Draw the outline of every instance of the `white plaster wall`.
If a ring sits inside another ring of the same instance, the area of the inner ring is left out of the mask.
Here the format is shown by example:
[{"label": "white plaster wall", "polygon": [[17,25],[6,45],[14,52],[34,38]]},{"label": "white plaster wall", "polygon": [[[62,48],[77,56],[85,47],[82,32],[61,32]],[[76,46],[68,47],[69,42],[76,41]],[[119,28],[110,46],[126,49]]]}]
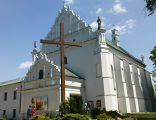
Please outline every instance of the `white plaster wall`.
[{"label": "white plaster wall", "polygon": [[[115,84],[113,78],[114,80],[113,75],[111,68],[112,70],[111,65],[113,68],[113,55],[106,50],[102,50],[105,51],[101,53],[101,62],[102,70],[102,74],[104,89],[105,105],[105,107],[107,111],[112,110],[118,110],[117,91],[116,93],[115,86],[116,82]],[[107,49],[106,47],[105,49]]]},{"label": "white plaster wall", "polygon": [[[138,101],[139,107],[141,110],[140,106],[143,100],[143,95],[140,90],[142,88],[137,84],[135,85],[135,89],[137,92],[138,88],[139,90],[140,91],[135,93],[136,94],[136,98],[135,99],[134,93],[135,92],[133,88],[132,82],[130,81],[121,82],[121,87],[118,92],[114,89],[115,84],[116,85],[113,81],[111,70],[111,65],[114,69],[113,59],[113,55],[115,55],[121,59],[126,61],[140,68],[144,68],[144,65],[128,56],[124,54],[109,46],[108,50],[109,50],[110,54],[108,55],[102,55],[104,54],[96,55],[94,54],[96,49],[97,49],[98,45],[96,42],[96,39],[93,40],[95,33],[91,32],[91,29],[88,27],[86,27],[82,20],[71,11],[63,8],[61,12],[56,19],[55,23],[51,30],[48,34],[46,38],[50,39],[54,39],[58,40],[59,32],[59,26],[60,22],[64,22],[65,24],[65,41],[71,41],[76,40],[76,42],[80,42],[82,43],[82,47],[81,48],[71,47],[67,46],[65,49],[65,56],[66,56],[68,60],[68,64],[65,66],[69,69],[82,77],[86,80],[85,82],[85,86],[86,96],[88,101],[94,101],[94,105],[97,99],[101,99],[103,104],[102,103],[102,107],[106,107],[107,104],[109,109],[116,109],[120,108],[122,112],[131,112],[136,110],[132,109]],[[54,63],[59,65],[60,64],[59,53],[57,50],[60,48],[55,46],[57,45],[43,45],[42,47],[42,51],[47,53],[49,58],[54,61]],[[125,104],[125,107],[122,106],[118,106],[117,103]],[[110,105],[108,101],[112,101],[113,100],[116,102],[110,102]],[[78,29],[79,27],[83,29]],[[117,93],[118,95],[118,100],[117,97]],[[97,73],[98,71],[98,75],[97,77]],[[107,96],[105,95],[109,95],[109,97]],[[88,42],[83,42],[86,41]]]},{"label": "white plaster wall", "polygon": [[[65,49],[65,56],[66,56],[68,60],[68,64],[66,65],[65,66],[70,70],[79,75],[83,78],[85,79],[85,87],[87,100],[95,100],[96,94],[95,95],[96,90],[95,86],[97,82],[96,79],[96,69],[95,71],[96,64],[94,58],[95,40],[92,40],[85,43],[82,43],[82,47],[80,48],[70,47]],[[53,60],[55,64],[59,64],[60,61],[59,58],[60,57],[58,52],[49,54],[48,53],[48,57]]]},{"label": "white plaster wall", "polygon": [[81,97],[81,93],[80,89],[74,89],[69,87],[65,89],[66,93],[65,92],[66,99],[70,98],[70,95],[80,95]]},{"label": "white plaster wall", "polygon": [[136,66],[142,68],[144,68],[144,66],[136,61],[130,57],[122,53],[117,50],[113,49],[115,48],[109,47],[109,51],[110,50],[112,54],[114,54],[123,60],[128,61],[126,62],[131,63]]},{"label": "white plaster wall", "polygon": [[[140,75],[141,76],[141,80],[140,83],[141,81],[140,85],[138,80],[138,82],[135,81],[139,79],[134,79],[134,83],[131,83],[132,81],[128,83],[128,86],[126,86],[126,88],[129,92],[129,93],[131,96],[133,91],[134,96],[134,99],[133,96],[128,100],[125,101],[129,102],[128,101],[130,102],[130,108],[132,109],[129,109],[129,106],[126,107],[127,111],[128,113],[128,111],[133,112],[143,111],[147,111],[147,108],[145,107],[147,106],[148,107],[148,111],[149,111],[153,108],[149,107],[151,106],[151,103],[147,100],[146,101],[145,103],[145,99],[150,99],[149,98],[148,92],[149,90],[147,88],[147,83],[146,79],[145,74],[143,71],[144,67],[143,65],[137,62],[131,58],[125,55],[110,47],[111,48],[109,48],[111,52],[120,58],[120,59],[125,60],[130,64],[131,64],[136,67],[140,69],[142,71]],[[122,106],[118,106],[121,108],[121,112],[124,111],[125,108],[121,107]],[[133,84],[133,90],[129,87],[130,84]],[[133,73],[136,74],[137,74],[138,77],[138,73]],[[118,101],[120,102],[124,101],[120,99],[122,101]],[[126,92],[125,89],[124,91]],[[131,90],[131,94],[130,92]],[[145,105],[146,104],[146,106]]]},{"label": "white plaster wall", "polygon": [[[0,100],[0,109],[2,110],[6,110],[6,115],[10,118],[12,118],[13,114],[13,109],[16,109],[16,114],[17,118],[19,117],[20,109],[20,92],[21,91],[17,92],[16,100],[13,99],[13,93],[16,89],[17,87],[19,91],[20,89],[20,83],[15,83],[17,84],[12,84],[0,87],[0,97],[1,95]],[[7,92],[7,101],[4,101],[4,93]],[[2,112],[4,111],[0,111],[1,112]]]},{"label": "white plaster wall", "polygon": [[[57,84],[48,84],[51,86],[45,86],[32,88],[28,90],[24,90],[22,93],[22,113],[24,114],[24,118],[29,105],[32,105],[31,101],[33,97],[48,96],[48,110],[52,110],[55,111],[59,109],[60,101],[61,97],[61,93],[60,82],[57,82]],[[83,87],[83,86],[82,82],[85,80],[76,78],[66,76],[65,78],[66,80],[65,82],[66,86],[65,90],[65,94],[66,100],[72,94],[82,95],[81,94],[81,87]],[[23,82],[23,86],[28,86],[35,85],[39,83],[44,84],[49,81],[50,81],[50,77],[49,79],[45,79],[32,81],[24,83]],[[51,79],[53,79],[52,77]],[[22,87],[24,88],[26,87]]]},{"label": "white plaster wall", "polygon": [[27,90],[22,93],[22,105],[23,103],[22,109],[22,113],[26,113],[29,106],[30,105],[32,105],[31,101],[33,97],[48,96],[48,110],[54,110],[54,111],[59,109],[60,99],[60,86],[58,85],[55,86],[43,88],[34,89],[30,90]]}]

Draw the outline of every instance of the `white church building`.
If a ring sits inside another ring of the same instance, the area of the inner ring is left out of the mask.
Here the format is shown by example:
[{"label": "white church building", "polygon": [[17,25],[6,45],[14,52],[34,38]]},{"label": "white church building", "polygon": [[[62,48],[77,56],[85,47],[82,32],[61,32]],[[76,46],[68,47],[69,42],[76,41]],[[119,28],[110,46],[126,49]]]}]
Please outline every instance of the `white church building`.
[{"label": "white church building", "polygon": [[[83,103],[87,103],[90,108],[94,108],[97,107],[101,109],[112,110],[116,110],[121,113],[155,111],[156,107],[153,88],[152,86],[151,75],[145,68],[146,66],[143,61],[136,58],[124,49],[119,45],[119,35],[117,30],[115,29],[112,30],[112,40],[108,40],[105,36],[106,30],[101,28],[95,31],[87,24],[66,5],[65,4],[59,12],[54,24],[49,32],[45,38],[47,40],[59,40],[60,28],[60,23],[63,22],[64,23],[65,41],[76,42],[81,43],[82,47],[77,47],[67,46],[64,48],[65,54],[65,97],[66,99],[71,96],[79,96],[83,98]],[[60,63],[60,55],[59,46],[57,45],[42,44],[41,49],[38,49],[35,43],[32,53],[32,58],[33,64],[28,71],[26,75],[23,79],[19,79],[11,81],[7,81],[0,84],[0,106],[0,111],[2,115],[6,115],[11,118],[12,117],[18,117],[25,114],[27,112],[28,106],[32,104],[32,100],[35,105],[38,111],[43,110],[59,110],[59,106],[61,102],[61,90],[60,86],[61,82]],[[16,99],[13,98],[16,96]]]}]

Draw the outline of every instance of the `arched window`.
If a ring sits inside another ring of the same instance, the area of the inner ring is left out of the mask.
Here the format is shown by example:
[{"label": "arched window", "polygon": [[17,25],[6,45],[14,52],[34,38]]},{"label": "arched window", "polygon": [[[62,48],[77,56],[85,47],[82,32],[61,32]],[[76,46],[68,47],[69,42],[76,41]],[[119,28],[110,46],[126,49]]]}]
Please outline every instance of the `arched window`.
[{"label": "arched window", "polygon": [[64,64],[68,64],[67,58],[68,57],[64,56]]},{"label": "arched window", "polygon": [[40,70],[39,73],[39,79],[43,79],[44,74],[43,70]]}]

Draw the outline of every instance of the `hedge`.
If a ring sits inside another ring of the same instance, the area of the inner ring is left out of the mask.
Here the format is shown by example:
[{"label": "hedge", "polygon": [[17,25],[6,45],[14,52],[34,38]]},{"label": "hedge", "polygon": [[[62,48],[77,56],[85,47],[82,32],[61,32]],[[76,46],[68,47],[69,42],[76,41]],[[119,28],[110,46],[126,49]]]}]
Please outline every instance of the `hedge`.
[{"label": "hedge", "polygon": [[60,119],[63,120],[89,120],[89,118],[87,116],[78,114],[66,114]]}]

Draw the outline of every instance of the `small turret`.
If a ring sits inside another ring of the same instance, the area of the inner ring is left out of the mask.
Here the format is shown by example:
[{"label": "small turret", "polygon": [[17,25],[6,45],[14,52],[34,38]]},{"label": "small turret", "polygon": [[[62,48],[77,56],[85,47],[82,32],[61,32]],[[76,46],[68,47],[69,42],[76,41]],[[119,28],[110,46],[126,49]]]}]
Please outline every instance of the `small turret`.
[{"label": "small turret", "polygon": [[38,52],[37,47],[37,43],[38,42],[34,41],[34,48],[32,52],[32,61],[35,62],[36,60],[36,55]]},{"label": "small turret", "polygon": [[112,31],[112,43],[116,45],[117,46],[119,46],[119,41],[120,43],[119,38],[119,31],[118,30],[114,28]]},{"label": "small turret", "polygon": [[37,43],[38,42],[34,41],[34,49],[38,48],[37,47]]}]

